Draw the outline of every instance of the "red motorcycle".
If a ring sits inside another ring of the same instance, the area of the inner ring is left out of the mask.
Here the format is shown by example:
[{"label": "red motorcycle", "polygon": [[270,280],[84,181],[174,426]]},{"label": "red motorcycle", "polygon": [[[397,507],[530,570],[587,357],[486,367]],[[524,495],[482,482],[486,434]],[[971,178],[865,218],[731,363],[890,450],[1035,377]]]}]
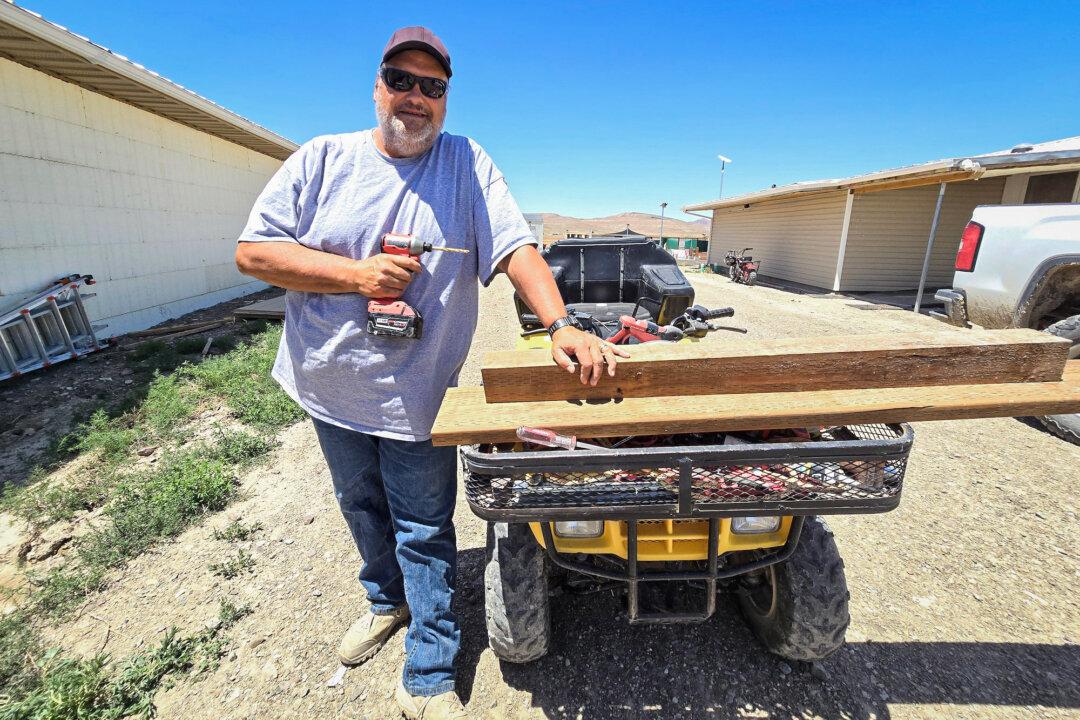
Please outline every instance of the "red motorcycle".
[{"label": "red motorcycle", "polygon": [[752,286],[757,278],[760,263],[753,261],[752,257],[744,254],[748,251],[754,249],[747,247],[737,253],[734,249],[728,251],[725,257],[725,262],[728,267],[728,274],[731,281]]}]

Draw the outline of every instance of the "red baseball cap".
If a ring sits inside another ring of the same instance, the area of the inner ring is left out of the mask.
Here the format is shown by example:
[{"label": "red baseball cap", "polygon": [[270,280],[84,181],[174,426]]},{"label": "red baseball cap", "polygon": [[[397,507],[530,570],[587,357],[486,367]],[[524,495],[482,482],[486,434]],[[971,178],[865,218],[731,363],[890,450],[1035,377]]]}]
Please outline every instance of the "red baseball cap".
[{"label": "red baseball cap", "polygon": [[392,56],[403,51],[413,49],[420,50],[427,53],[436,59],[444,69],[448,78],[452,75],[450,55],[444,44],[430,29],[420,26],[413,26],[399,29],[395,31],[384,48],[383,55],[383,62],[387,61]]}]

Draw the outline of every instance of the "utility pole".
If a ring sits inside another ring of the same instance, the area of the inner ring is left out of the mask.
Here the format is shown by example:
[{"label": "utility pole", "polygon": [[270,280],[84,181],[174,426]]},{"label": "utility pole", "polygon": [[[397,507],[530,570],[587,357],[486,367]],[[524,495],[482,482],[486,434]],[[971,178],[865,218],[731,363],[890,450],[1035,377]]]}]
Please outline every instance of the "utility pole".
[{"label": "utility pole", "polygon": [[726,165],[727,164],[732,162],[732,160],[722,155],[717,156],[721,163],[721,175],[720,192],[719,197],[722,198],[723,194],[724,177],[725,173]]},{"label": "utility pole", "polygon": [[660,204],[661,212],[660,224],[659,237],[659,246],[663,247],[663,234],[664,218],[665,210],[668,204],[667,202],[663,202]]}]

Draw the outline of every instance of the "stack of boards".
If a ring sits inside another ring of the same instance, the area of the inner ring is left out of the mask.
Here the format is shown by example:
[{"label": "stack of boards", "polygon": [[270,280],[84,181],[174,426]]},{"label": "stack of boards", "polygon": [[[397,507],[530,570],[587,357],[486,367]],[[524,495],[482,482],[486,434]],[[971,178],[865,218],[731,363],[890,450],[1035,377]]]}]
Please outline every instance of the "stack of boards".
[{"label": "stack of boards", "polygon": [[655,343],[627,347],[632,357],[619,360],[615,377],[604,375],[596,387],[582,386],[577,377],[556,366],[547,351],[537,350],[486,353],[482,367],[483,387],[450,388],[431,434],[436,446],[515,441],[517,427],[527,425],[585,437],[711,432],[1055,414],[1080,412],[1080,360],[1068,361],[1070,342],[1035,330],[959,331],[949,329],[936,332],[725,342]]}]

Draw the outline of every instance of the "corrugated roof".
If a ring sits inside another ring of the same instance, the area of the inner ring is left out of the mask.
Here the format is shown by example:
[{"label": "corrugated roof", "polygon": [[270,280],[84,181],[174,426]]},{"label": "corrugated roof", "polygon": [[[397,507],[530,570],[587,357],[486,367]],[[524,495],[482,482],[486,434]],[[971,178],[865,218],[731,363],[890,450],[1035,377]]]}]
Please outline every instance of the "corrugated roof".
[{"label": "corrugated roof", "polygon": [[0,0],[0,56],[101,94],[278,159],[285,159],[298,147],[296,143],[268,130],[104,47],[7,0]]},{"label": "corrugated roof", "polygon": [[1080,168],[1080,136],[1040,143],[1017,145],[1010,149],[979,155],[946,159],[847,177],[794,183],[684,207],[684,211],[711,210],[769,200],[775,200],[807,194],[847,189],[862,190],[886,189],[895,186],[912,186],[942,182],[951,182],[1044,169],[1067,169]]}]

